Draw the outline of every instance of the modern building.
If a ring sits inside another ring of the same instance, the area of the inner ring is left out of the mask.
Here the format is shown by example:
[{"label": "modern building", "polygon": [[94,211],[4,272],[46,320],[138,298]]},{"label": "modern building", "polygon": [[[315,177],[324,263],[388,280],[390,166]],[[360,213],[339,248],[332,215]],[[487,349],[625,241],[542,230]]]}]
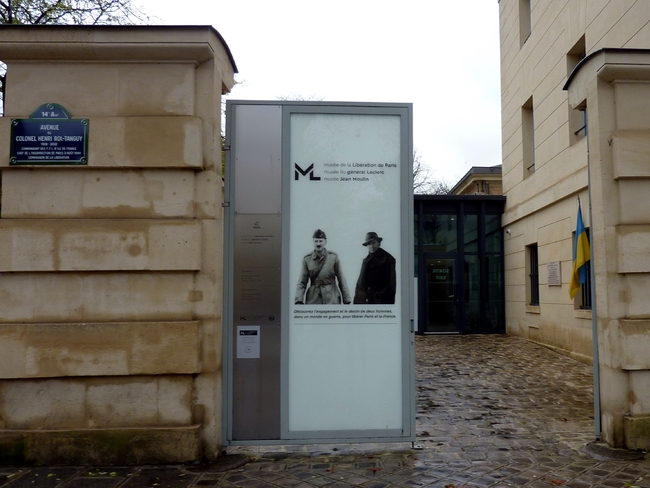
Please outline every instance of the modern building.
[{"label": "modern building", "polygon": [[454,334],[505,333],[504,290],[503,268],[504,264],[503,231],[501,227],[501,218],[506,197],[495,195],[415,195],[414,206],[415,226],[415,273],[417,277],[418,333],[450,333]]},{"label": "modern building", "polygon": [[[595,366],[596,430],[609,445],[639,449],[650,449],[650,301],[646,292],[650,283],[650,215],[647,210],[650,177],[650,3],[636,0],[500,0],[503,170],[505,249],[506,317],[508,332],[537,341]],[[591,275],[572,300],[569,293],[579,200],[591,244]]]}]

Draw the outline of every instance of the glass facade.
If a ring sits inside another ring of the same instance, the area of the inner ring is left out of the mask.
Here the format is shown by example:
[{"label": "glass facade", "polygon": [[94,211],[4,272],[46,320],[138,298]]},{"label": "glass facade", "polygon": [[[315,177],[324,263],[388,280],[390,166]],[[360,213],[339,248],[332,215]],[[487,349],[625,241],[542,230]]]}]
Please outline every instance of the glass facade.
[{"label": "glass facade", "polygon": [[418,279],[418,333],[451,333],[468,334],[505,333],[503,234],[500,221],[506,198],[502,196],[456,195],[435,196],[416,195],[414,204],[415,228],[415,275]]}]

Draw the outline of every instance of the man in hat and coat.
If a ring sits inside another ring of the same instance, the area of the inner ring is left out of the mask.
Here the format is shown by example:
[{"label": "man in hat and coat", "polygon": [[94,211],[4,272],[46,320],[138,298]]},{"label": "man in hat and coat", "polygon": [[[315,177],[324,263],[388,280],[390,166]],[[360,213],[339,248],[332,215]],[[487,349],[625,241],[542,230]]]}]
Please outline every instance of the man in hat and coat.
[{"label": "man in hat and coat", "polygon": [[339,259],[336,253],[329,251],[325,248],[327,241],[326,234],[318,228],[313,235],[314,251],[306,255],[303,260],[295,298],[295,304],[351,304],[350,293],[346,281],[343,276]]},{"label": "man in hat and coat", "polygon": [[362,245],[366,247],[368,251],[368,255],[364,258],[355,290],[354,304],[394,304],[396,292],[396,261],[392,255],[380,247],[383,239],[375,232],[367,232],[365,241]]}]

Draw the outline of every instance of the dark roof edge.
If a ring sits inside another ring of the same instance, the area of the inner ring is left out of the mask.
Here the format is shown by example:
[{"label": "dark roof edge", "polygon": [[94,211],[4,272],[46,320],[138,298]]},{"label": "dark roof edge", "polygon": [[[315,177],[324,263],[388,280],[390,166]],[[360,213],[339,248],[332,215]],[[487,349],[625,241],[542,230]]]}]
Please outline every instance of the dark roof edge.
[{"label": "dark roof edge", "polygon": [[479,166],[475,166],[471,167],[469,171],[458,181],[450,191],[451,194],[466,181],[471,175],[492,174],[502,174],[502,165],[496,165],[489,167]]},{"label": "dark roof edge", "polygon": [[436,200],[459,201],[463,200],[468,201],[505,201],[507,196],[503,195],[451,195],[453,194],[439,195],[414,194],[414,200]]},{"label": "dark roof edge", "polygon": [[609,48],[605,47],[607,48],[602,48],[591,53],[579,61],[567,78],[567,80],[562,89],[566,91],[579,70],[587,63],[593,58],[603,53],[640,53],[650,54],[650,49],[634,48]]}]

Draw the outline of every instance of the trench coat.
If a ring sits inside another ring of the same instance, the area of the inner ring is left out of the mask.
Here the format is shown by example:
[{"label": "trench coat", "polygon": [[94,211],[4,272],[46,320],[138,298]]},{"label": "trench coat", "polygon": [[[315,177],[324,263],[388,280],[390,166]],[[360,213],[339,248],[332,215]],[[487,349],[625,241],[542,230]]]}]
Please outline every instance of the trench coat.
[{"label": "trench coat", "polygon": [[363,260],[358,280],[355,289],[354,304],[394,304],[396,291],[396,261],[392,255],[380,247],[373,253],[369,253],[367,257]]},{"label": "trench coat", "polygon": [[339,259],[336,253],[324,249],[321,255],[314,251],[303,258],[302,265],[295,298],[295,303],[302,302],[306,304],[347,304],[351,303],[350,293],[345,279],[342,272]]}]

